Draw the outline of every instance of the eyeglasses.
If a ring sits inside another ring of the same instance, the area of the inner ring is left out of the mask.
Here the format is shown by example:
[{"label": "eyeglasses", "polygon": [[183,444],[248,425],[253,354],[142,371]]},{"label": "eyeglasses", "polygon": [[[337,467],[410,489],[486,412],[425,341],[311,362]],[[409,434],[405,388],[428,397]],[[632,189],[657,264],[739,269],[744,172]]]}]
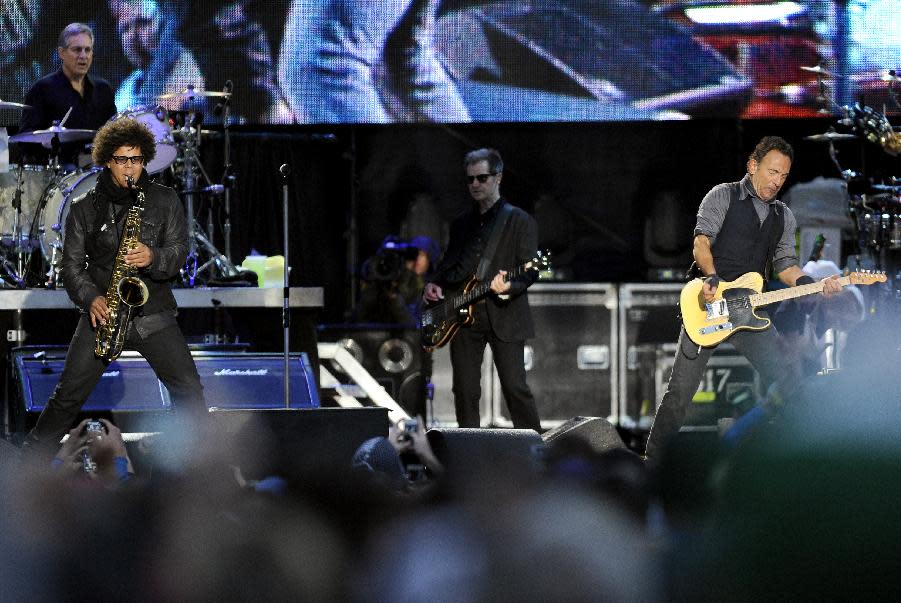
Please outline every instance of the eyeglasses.
[{"label": "eyeglasses", "polygon": [[491,173],[485,173],[472,176],[466,176],[466,179],[469,184],[473,184],[476,179],[478,182],[483,184],[487,182],[488,178],[497,175],[496,171]]},{"label": "eyeglasses", "polygon": [[117,156],[113,155],[112,158],[115,163],[119,165],[123,165],[127,164],[130,160],[132,165],[137,165],[142,164],[144,160],[144,156],[140,155],[134,156]]}]

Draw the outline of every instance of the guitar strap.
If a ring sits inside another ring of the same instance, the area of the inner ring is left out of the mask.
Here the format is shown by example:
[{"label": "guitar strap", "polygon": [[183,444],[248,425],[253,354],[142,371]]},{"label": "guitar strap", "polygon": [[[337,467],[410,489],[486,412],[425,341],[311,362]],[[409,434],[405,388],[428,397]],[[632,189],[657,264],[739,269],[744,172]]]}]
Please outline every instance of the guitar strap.
[{"label": "guitar strap", "polygon": [[506,202],[504,202],[495,219],[491,234],[487,243],[476,273],[476,278],[480,281],[484,281],[489,266],[497,248],[502,233],[509,217],[512,213],[512,205]]}]

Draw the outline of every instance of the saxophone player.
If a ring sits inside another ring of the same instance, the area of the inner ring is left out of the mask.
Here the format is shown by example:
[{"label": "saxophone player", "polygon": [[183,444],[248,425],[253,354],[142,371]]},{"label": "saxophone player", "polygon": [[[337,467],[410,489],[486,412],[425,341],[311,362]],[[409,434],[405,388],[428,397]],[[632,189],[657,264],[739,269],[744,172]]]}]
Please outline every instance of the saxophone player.
[{"label": "saxophone player", "polygon": [[[176,321],[176,302],[170,286],[186,260],[188,245],[187,221],[178,197],[172,189],[150,181],[144,166],[153,159],[155,152],[154,138],[148,128],[134,119],[119,119],[106,124],[97,132],[92,153],[95,165],[103,166],[94,188],[74,200],[65,222],[62,275],[67,293],[82,313],[71,341],[61,377],[26,441],[26,446],[48,450],[56,447],[63,434],[72,427],[79,411],[108,366],[110,360],[94,353],[98,330],[117,315],[109,309],[117,305],[106,298],[116,291],[113,275],[126,272],[140,279],[148,288],[146,302],[132,311],[125,327],[125,346],[141,353],[170,393],[177,413],[198,414],[207,410],[198,373],[184,337]],[[137,240],[129,242],[127,253],[119,253],[129,209],[136,204],[142,207]]]}]

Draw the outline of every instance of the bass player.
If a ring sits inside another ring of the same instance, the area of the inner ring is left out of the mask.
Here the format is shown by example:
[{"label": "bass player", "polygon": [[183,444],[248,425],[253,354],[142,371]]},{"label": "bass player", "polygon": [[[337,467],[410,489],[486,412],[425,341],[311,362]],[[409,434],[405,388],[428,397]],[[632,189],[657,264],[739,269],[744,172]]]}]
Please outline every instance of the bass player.
[{"label": "bass player", "polygon": [[490,294],[472,305],[472,324],[459,329],[450,344],[456,417],[459,427],[480,427],[481,365],[486,344],[491,347],[501,386],[514,426],[520,428],[540,430],[540,423],[535,401],[527,382],[524,364],[524,342],[535,335],[526,290],[537,278],[537,271],[526,271],[508,280],[508,270],[535,255],[537,248],[537,223],[530,215],[501,197],[500,188],[503,172],[503,162],[498,150],[483,148],[468,153],[463,160],[469,193],[474,201],[473,207],[454,221],[451,227],[448,247],[432,279],[424,287],[423,300],[428,303],[436,303],[445,298],[445,294],[463,287],[474,275],[480,280],[490,279]]},{"label": "bass player", "polygon": [[[791,287],[815,282],[801,270],[795,247],[796,220],[788,207],[775,197],[788,177],[793,159],[793,149],[783,138],[768,135],[760,140],[747,161],[747,173],[741,181],[716,185],[704,198],[698,210],[693,249],[696,267],[704,276],[702,294],[706,302],[713,302],[720,281],[731,281],[746,273],[755,272],[764,275],[774,272],[782,283]],[[653,423],[646,450],[649,461],[657,463],[664,448],[679,431],[692,398],[698,387],[714,348],[695,345],[688,336],[683,325],[680,333],[672,373]],[[789,396],[801,377],[793,362],[780,353],[779,335],[772,329],[738,331],[728,340],[745,356],[758,372],[765,388],[776,382],[782,397]],[[841,286],[834,277],[823,282],[823,294],[831,295],[841,291]]]}]

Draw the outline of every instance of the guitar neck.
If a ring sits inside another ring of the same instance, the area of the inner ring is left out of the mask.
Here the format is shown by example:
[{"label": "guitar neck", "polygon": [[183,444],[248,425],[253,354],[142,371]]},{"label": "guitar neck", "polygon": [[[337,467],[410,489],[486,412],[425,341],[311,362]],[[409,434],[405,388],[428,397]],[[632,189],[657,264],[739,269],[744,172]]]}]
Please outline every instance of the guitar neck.
[{"label": "guitar neck", "polygon": [[[486,281],[479,283],[470,290],[453,298],[453,305],[456,307],[468,305],[486,295],[490,289],[490,281]],[[504,282],[508,282],[522,274],[527,270],[528,263],[506,272],[508,273],[503,277]]]},{"label": "guitar neck", "polygon": [[[824,284],[822,280],[818,282],[761,293],[750,295],[749,298],[752,306],[757,307],[766,305],[785,300],[797,298],[822,292]],[[844,287],[852,283],[849,276],[838,278],[838,282]]]}]

